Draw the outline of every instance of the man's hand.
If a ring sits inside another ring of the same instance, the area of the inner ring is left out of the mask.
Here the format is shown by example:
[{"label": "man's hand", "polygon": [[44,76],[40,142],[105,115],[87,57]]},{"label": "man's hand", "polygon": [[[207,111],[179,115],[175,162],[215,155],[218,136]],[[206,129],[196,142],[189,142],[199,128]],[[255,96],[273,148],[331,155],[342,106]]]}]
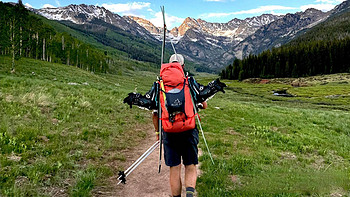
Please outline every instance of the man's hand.
[{"label": "man's hand", "polygon": [[159,142],[159,132],[157,131],[155,132],[156,136],[156,138]]},{"label": "man's hand", "polygon": [[201,102],[203,103],[198,103],[197,106],[199,109],[206,109],[207,107],[207,102]]}]

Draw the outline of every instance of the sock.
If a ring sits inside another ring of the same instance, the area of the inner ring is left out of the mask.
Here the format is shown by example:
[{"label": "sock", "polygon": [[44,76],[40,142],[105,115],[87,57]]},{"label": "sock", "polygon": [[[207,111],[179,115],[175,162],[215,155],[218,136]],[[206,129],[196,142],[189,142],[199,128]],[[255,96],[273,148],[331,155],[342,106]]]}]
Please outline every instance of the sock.
[{"label": "sock", "polygon": [[186,197],[193,197],[194,195],[195,189],[192,187],[187,187],[186,190]]}]

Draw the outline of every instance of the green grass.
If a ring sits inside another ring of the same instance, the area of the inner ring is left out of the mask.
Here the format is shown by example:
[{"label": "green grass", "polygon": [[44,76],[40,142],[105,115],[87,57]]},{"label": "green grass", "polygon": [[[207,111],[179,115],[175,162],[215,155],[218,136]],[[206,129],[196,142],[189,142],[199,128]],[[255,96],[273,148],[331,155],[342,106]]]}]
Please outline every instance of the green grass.
[{"label": "green grass", "polygon": [[[17,62],[16,73],[10,73],[10,58],[0,55],[0,196],[51,196],[55,195],[86,196],[95,195],[94,190],[108,186],[109,177],[116,176],[125,161],[128,148],[136,146],[147,134],[139,128],[147,127],[150,121],[149,112],[135,108],[131,109],[121,101],[130,91],[145,93],[155,79],[155,74],[145,71],[126,69],[117,75],[107,74],[95,74],[80,70],[74,67],[23,58]],[[233,81],[225,81],[229,86],[226,90],[226,94],[218,93],[209,103],[209,108],[200,112],[203,126],[209,146],[214,157],[215,165],[212,165],[202,140],[200,144],[204,154],[200,159],[202,174],[198,180],[197,189],[200,196],[350,196],[350,118],[349,97],[350,89],[346,83],[332,83],[296,88],[281,84],[252,84]],[[298,96],[287,98],[273,96],[271,91],[287,88],[289,92]],[[212,75],[202,75],[195,78],[204,85],[216,77]],[[329,95],[345,95],[330,98]]]},{"label": "green grass", "polygon": [[[147,84],[152,84],[153,73],[138,71],[138,75],[134,77],[135,73],[125,72],[121,75],[93,74],[73,67],[22,58],[17,64],[15,73],[10,74],[10,59],[6,57],[1,57],[0,62],[0,172],[0,195],[9,196],[52,196],[58,191],[75,196],[87,196],[93,188],[104,185],[110,176],[116,174],[125,160],[125,154],[120,151],[134,146],[145,137],[145,131],[134,132],[136,128],[146,124],[150,115],[146,111],[135,108],[130,110],[128,106],[122,103],[122,99],[131,91],[135,90],[144,92],[149,88]],[[112,161],[116,165],[111,165]]]},{"label": "green grass", "polygon": [[[277,84],[270,84],[260,85],[227,81],[229,86],[226,94],[219,94],[207,103],[211,106],[202,112],[203,125],[209,145],[214,156],[215,165],[212,165],[205,151],[201,159],[203,163],[202,168],[204,174],[199,178],[198,187],[200,196],[313,196],[350,195],[350,128],[349,97],[337,99],[324,98],[326,95],[349,94],[350,89],[348,85],[333,83],[335,84],[320,85],[298,88],[293,88],[287,85]],[[271,90],[289,88],[289,92],[298,95],[297,97],[285,98],[273,96]],[[203,143],[201,148],[205,150]]]}]

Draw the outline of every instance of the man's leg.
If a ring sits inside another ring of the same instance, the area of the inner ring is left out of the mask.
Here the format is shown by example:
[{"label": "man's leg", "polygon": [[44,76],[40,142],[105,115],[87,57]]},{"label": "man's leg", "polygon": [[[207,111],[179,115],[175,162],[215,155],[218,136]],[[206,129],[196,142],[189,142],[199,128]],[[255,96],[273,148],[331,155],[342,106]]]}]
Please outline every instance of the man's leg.
[{"label": "man's leg", "polygon": [[196,165],[192,165],[194,164],[190,165],[186,165],[185,168],[185,185],[187,189],[187,187],[191,187],[195,188],[196,184],[197,176],[197,172]]},{"label": "man's leg", "polygon": [[192,197],[194,194],[196,184],[197,176],[197,172],[196,165],[192,164],[193,165],[186,165],[185,168],[185,180],[186,192],[186,196]]},{"label": "man's leg", "polygon": [[171,191],[173,196],[177,196],[181,195],[182,186],[181,179],[181,164],[176,166],[170,167],[170,183]]}]

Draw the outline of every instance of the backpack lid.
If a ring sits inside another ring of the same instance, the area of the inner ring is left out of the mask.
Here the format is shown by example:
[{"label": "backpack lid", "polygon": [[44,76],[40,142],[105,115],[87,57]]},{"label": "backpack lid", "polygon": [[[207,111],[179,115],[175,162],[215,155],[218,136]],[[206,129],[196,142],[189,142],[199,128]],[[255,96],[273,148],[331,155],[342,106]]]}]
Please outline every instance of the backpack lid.
[{"label": "backpack lid", "polygon": [[166,86],[173,86],[175,87],[179,85],[179,84],[183,84],[185,78],[184,76],[184,72],[182,67],[179,62],[175,62],[171,63],[164,64],[161,66],[160,75],[160,76]]}]

